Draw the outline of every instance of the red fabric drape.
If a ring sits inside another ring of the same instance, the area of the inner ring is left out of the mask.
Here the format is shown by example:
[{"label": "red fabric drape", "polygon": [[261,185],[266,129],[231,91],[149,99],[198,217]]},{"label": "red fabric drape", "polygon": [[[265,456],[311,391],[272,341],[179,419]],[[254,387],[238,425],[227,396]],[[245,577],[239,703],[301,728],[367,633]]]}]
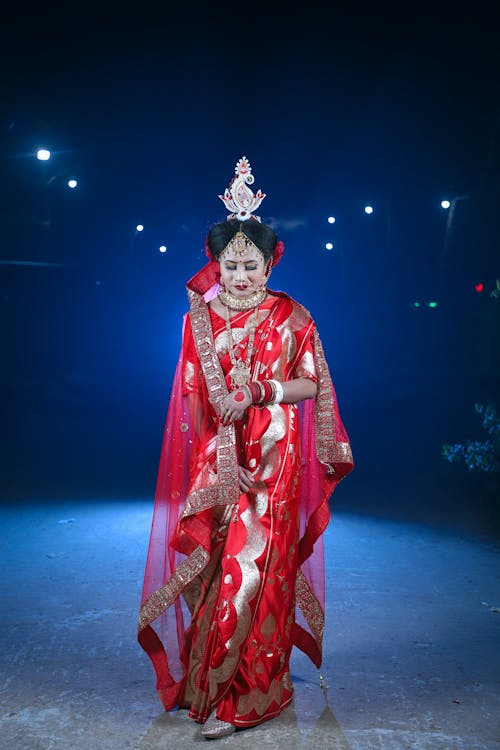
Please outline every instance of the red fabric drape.
[{"label": "red fabric drape", "polygon": [[[216,352],[214,333],[221,324],[208,309],[207,302],[217,291],[217,264],[211,262],[188,285],[191,309],[183,324],[183,344],[171,392],[160,459],[151,532],[142,593],[138,640],[152,660],[157,677],[157,689],[166,710],[185,702],[191,645],[196,637],[197,617],[216,574],[226,539],[216,531],[234,510],[244,511],[249,497],[238,494],[236,465],[240,459],[241,443],[258,443],[257,437],[265,431],[267,415],[261,412],[248,419],[247,434],[233,433],[219,425],[212,400],[227,392],[228,378],[224,355]],[[289,429],[297,413],[300,445],[300,466],[287,464],[288,458],[283,454],[280,459],[290,475],[300,472],[299,522],[297,564],[291,585],[295,587],[296,605],[292,637],[293,643],[307,654],[316,666],[320,667],[325,597],[324,563],[322,535],[330,519],[329,498],[336,486],[354,467],[348,437],[340,416],[336,395],[317,330],[308,312],[285,294],[272,292],[273,298],[264,307],[273,324],[259,327],[255,340],[257,361],[264,379],[273,375],[272,367],[282,367],[281,360],[276,358],[276,347],[284,347],[291,330],[303,356],[290,359],[288,375],[294,377],[312,376],[318,383],[318,398],[301,402],[296,409],[285,404]],[[201,707],[194,717],[204,721],[205,715]],[[218,701],[228,688],[224,684],[218,694]]]}]

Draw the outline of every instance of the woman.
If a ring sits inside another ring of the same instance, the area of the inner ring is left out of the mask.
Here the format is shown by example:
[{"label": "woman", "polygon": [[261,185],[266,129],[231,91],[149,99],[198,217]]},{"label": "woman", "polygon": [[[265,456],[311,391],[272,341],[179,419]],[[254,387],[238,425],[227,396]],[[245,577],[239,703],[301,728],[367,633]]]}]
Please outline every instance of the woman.
[{"label": "woman", "polygon": [[315,324],[307,310],[289,296],[266,288],[271,270],[284,250],[272,229],[252,214],[265,196],[246,187],[254,181],[245,156],[236,165],[236,175],[222,199],[233,214],[209,231],[205,248],[211,261],[187,284],[191,311],[184,321],[182,348],[173,386],[162,449],[141,607],[138,640],[153,661],[160,698],[165,708],[186,707],[206,738],[220,737],[275,717],[291,702],[293,691],[289,669],[291,649],[296,644],[320,667],[324,612],[323,533],[329,521],[328,499],[338,482],[354,467],[350,445],[339,414],[334,389]]}]

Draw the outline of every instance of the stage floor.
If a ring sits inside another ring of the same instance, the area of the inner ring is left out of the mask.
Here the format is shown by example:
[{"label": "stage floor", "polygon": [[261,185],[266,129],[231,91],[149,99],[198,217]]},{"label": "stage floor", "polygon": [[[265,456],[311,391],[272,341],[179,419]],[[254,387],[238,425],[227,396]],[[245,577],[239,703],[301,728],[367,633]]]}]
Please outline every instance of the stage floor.
[{"label": "stage floor", "polygon": [[[494,750],[500,742],[500,592],[498,584],[500,544],[496,538],[452,528],[343,511],[334,513],[324,541],[328,569],[323,688],[317,671],[299,651],[292,658],[295,701],[278,719],[218,741],[220,745],[244,748],[310,748],[316,750]],[[47,501],[5,504],[1,509],[3,550],[0,749],[7,750],[181,750],[206,743],[184,710],[166,714],[156,696],[152,666],[136,640],[136,625],[152,509],[151,500]]]}]

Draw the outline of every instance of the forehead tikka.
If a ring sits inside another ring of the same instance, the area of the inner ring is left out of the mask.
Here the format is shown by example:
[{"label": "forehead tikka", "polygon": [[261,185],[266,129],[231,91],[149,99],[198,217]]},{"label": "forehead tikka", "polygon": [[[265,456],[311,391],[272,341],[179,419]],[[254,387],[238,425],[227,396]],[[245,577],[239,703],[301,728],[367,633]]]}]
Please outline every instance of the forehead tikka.
[{"label": "forehead tikka", "polygon": [[245,235],[242,231],[238,231],[225,247],[220,256],[220,260],[224,260],[228,253],[232,251],[237,258],[241,259],[246,254],[248,250],[255,250],[264,261],[264,256],[262,252],[252,240]]}]

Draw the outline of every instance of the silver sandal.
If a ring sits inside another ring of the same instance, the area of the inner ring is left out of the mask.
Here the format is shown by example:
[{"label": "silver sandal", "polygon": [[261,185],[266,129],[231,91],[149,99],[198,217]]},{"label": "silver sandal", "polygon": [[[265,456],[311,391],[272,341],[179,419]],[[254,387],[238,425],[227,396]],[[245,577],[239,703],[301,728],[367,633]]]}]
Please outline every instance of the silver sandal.
[{"label": "silver sandal", "polygon": [[218,718],[215,711],[213,711],[201,729],[201,734],[208,739],[215,739],[233,734],[235,730],[235,726]]}]

